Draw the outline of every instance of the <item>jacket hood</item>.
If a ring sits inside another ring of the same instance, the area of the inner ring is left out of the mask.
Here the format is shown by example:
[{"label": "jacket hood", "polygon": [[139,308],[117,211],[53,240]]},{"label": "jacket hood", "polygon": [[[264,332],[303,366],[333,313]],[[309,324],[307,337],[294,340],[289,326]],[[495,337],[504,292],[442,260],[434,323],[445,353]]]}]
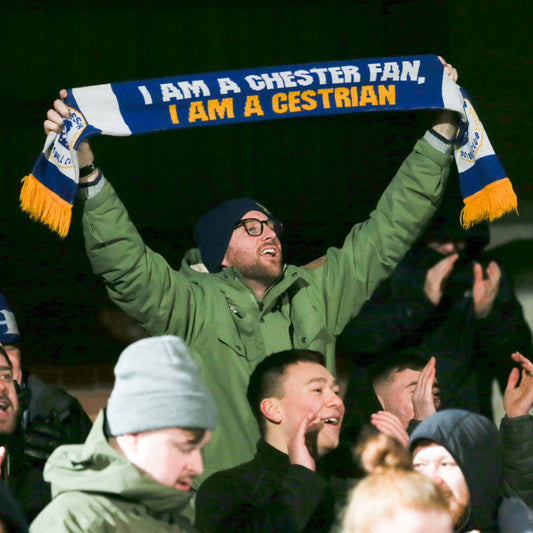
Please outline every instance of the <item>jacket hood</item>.
[{"label": "jacket hood", "polygon": [[63,493],[72,491],[87,492],[96,492],[103,495],[144,505],[150,513],[155,516],[162,514],[178,515],[183,508],[187,506],[191,496],[189,492],[184,492],[164,485],[156,481],[136,467],[124,456],[119,453],[109,445],[104,432],[105,409],[99,414],[84,444],[60,446],[54,451],[45,465],[44,477],[51,485],[53,498]]},{"label": "jacket hood", "polygon": [[446,448],[453,457],[462,471],[470,492],[470,511],[468,520],[459,531],[469,531],[473,529],[486,530],[496,530],[496,517],[500,500],[499,491],[503,476],[503,466],[502,449],[498,429],[488,418],[472,412],[458,409],[451,409],[441,411],[429,417],[419,424],[412,434],[410,440],[410,451],[414,450],[421,439],[428,439]]},{"label": "jacket hood", "polygon": [[192,248],[187,250],[182,260],[182,269],[196,271],[194,272],[205,274],[210,274],[207,268],[202,261],[200,250],[197,248]]}]

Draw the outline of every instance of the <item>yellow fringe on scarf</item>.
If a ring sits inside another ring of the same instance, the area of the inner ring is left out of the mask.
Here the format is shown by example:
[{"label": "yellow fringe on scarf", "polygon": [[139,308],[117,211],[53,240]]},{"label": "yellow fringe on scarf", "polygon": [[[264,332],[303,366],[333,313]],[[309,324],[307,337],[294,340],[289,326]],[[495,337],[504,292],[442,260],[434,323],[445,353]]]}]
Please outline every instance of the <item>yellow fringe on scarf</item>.
[{"label": "yellow fringe on scarf", "polygon": [[461,224],[466,230],[479,222],[486,220],[492,221],[512,211],[518,214],[517,197],[513,189],[511,182],[508,178],[504,178],[488,185],[473,195],[464,199],[465,206],[462,210],[461,215]]},{"label": "yellow fringe on scarf", "polygon": [[20,195],[20,204],[23,211],[29,214],[30,218],[43,223],[64,238],[68,233],[72,215],[72,205],[47,188],[42,184],[31,174],[22,179],[23,186]]}]

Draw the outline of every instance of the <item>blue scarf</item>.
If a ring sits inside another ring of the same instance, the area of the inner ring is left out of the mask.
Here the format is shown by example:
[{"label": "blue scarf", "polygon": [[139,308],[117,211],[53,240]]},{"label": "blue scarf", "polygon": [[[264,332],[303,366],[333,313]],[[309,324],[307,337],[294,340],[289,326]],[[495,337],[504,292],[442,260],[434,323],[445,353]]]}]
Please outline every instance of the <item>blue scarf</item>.
[{"label": "blue scarf", "polygon": [[466,92],[449,78],[436,55],[376,58],[251,69],[107,84],[70,89],[65,102],[71,112],[62,134],[49,133],[44,148],[30,174],[24,178],[20,197],[22,209],[64,237],[68,233],[80,172],[75,150],[82,141],[94,135],[127,136],[172,129],[287,118],[363,112],[426,109],[447,109],[458,112],[462,119],[461,133],[456,140],[455,155],[465,205],[461,215],[463,226],[468,227],[482,220],[493,220],[510,211],[517,209],[517,198]]}]

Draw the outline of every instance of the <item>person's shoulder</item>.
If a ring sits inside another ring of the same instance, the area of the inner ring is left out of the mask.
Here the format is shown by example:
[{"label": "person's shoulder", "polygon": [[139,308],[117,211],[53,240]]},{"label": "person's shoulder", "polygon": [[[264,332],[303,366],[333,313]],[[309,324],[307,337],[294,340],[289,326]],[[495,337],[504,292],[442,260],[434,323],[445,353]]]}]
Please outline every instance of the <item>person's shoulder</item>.
[{"label": "person's shoulder", "polygon": [[30,390],[33,396],[43,400],[50,398],[72,398],[68,393],[59,387],[48,384],[32,372],[25,372],[24,384]]},{"label": "person's shoulder", "polygon": [[90,533],[103,532],[108,530],[106,526],[104,517],[108,514],[109,510],[103,501],[102,497],[79,491],[71,491],[60,494],[49,503],[31,524],[30,533],[65,533],[75,531],[81,531]]},{"label": "person's shoulder", "polygon": [[144,505],[139,502],[110,497],[104,494],[99,494],[80,491],[68,491],[56,496],[52,501],[37,517],[31,526],[30,533],[67,533],[76,532],[93,533],[143,531],[186,531],[181,527],[176,526],[168,529],[169,525],[165,520],[161,520],[150,515]]},{"label": "person's shoulder", "polygon": [[253,460],[228,469],[216,472],[205,479],[198,489],[199,494],[208,492],[209,493],[238,489],[240,492],[245,491],[252,486],[257,475],[257,466],[254,460]]},{"label": "person's shoulder", "polygon": [[75,409],[76,410],[81,409],[81,405],[77,399],[69,394],[62,388],[50,385],[46,383],[33,373],[27,373],[25,379],[25,385],[30,392],[30,413],[38,415],[44,414],[52,410],[59,412]]},{"label": "person's shoulder", "polygon": [[326,263],[327,259],[327,255],[324,255],[320,257],[314,260],[313,260],[305,265],[303,265],[303,268],[309,270],[314,270],[321,267]]},{"label": "person's shoulder", "polygon": [[90,430],[92,424],[91,420],[83,408],[79,400],[62,389],[54,386],[48,385],[32,373],[26,373],[25,378],[25,385],[29,393],[27,409],[28,415],[28,421],[30,425],[37,420],[59,423],[65,425],[65,431],[70,434],[71,442],[83,442]]}]

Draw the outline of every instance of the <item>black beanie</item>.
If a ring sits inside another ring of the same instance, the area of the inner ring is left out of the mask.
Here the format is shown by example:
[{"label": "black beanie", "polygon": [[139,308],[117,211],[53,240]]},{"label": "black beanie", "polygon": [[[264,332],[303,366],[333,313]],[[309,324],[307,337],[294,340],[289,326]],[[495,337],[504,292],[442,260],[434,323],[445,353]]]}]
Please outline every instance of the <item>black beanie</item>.
[{"label": "black beanie", "polygon": [[202,215],[195,224],[193,236],[196,243],[201,253],[202,261],[210,273],[220,272],[223,269],[221,264],[230,241],[236,223],[249,211],[258,211],[264,214],[269,218],[273,216],[266,208],[250,198],[245,197],[226,201],[220,204]]}]

